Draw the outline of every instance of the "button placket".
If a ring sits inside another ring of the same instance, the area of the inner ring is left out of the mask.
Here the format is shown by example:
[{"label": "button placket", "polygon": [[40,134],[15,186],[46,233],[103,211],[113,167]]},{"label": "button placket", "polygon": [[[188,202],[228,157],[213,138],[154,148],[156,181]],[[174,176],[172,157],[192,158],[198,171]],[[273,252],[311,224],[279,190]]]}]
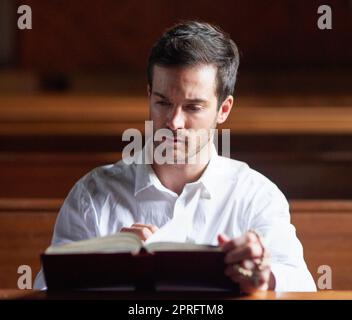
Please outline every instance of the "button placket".
[{"label": "button placket", "polygon": [[198,209],[201,199],[201,194],[202,190],[195,185],[192,185],[192,194],[188,194],[187,211],[188,212],[187,219],[187,241],[191,242],[195,242],[198,237],[199,233],[204,225],[205,221],[204,216]]},{"label": "button placket", "polygon": [[204,205],[201,204],[202,200],[199,200],[198,204],[194,211],[192,219],[192,227],[189,232],[187,237],[188,241],[194,242],[198,242],[202,239],[204,232],[204,228],[206,224],[206,214],[205,210]]}]

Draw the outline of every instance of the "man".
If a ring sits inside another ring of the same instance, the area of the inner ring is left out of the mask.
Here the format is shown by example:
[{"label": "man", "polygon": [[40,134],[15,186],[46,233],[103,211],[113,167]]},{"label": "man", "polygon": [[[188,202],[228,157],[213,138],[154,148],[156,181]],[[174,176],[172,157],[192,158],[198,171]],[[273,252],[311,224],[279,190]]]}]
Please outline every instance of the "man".
[{"label": "man", "polygon": [[[146,241],[155,240],[192,241],[198,243],[219,244],[225,252],[226,274],[231,280],[239,284],[242,290],[249,293],[258,290],[295,291],[315,291],[316,287],[304,261],[302,247],[295,234],[295,229],[290,223],[289,207],[286,199],[277,187],[261,174],[251,169],[245,163],[219,156],[216,151],[212,140],[214,129],[226,120],[233,106],[233,93],[239,61],[239,55],[235,43],[224,33],[217,28],[206,23],[189,22],[179,24],[166,31],[152,49],[148,65],[148,93],[150,104],[150,118],[153,122],[155,136],[162,129],[167,129],[170,134],[147,142],[145,148],[154,150],[151,164],[121,161],[115,164],[97,168],[78,181],[69,194],[62,207],[56,223],[52,243],[56,245],[119,232],[134,232]],[[46,288],[41,272],[35,282],[35,288]],[[171,156],[164,163],[156,160],[171,151]],[[200,155],[204,161],[190,161]],[[197,136],[199,130],[204,133]]]}]

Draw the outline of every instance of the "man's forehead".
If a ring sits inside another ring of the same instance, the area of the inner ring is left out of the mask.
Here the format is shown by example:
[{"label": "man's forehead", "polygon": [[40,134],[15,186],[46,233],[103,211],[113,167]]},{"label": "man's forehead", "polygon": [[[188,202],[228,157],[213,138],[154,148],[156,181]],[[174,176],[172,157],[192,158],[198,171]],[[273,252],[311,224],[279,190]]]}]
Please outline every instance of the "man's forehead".
[{"label": "man's forehead", "polygon": [[155,65],[153,69],[153,76],[164,75],[168,75],[172,77],[187,77],[185,76],[192,77],[202,77],[206,76],[215,78],[217,69],[215,65],[209,64],[195,64],[197,65],[183,66],[171,66]]},{"label": "man's forehead", "polygon": [[209,65],[202,64],[202,65],[179,67],[168,67],[156,65],[154,68],[153,77],[153,91],[157,92],[165,96],[168,92],[176,90],[191,91],[199,91],[200,94],[203,90],[204,91],[203,95],[208,95],[216,92],[216,67]]}]

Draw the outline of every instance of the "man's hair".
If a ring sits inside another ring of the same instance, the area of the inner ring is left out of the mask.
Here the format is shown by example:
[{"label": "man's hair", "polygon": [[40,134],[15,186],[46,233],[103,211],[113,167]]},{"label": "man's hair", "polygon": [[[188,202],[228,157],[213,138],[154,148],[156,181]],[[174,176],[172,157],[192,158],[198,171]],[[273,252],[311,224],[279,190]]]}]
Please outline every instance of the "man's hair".
[{"label": "man's hair", "polygon": [[201,64],[213,65],[217,68],[216,81],[216,94],[218,99],[219,108],[227,96],[233,94],[239,63],[239,54],[237,46],[227,33],[223,32],[219,27],[206,23],[193,21],[179,23],[164,32],[161,38],[155,43],[151,51],[148,61],[147,74],[149,87],[152,87],[153,79],[153,70],[155,65],[167,67],[174,67],[193,66]]}]

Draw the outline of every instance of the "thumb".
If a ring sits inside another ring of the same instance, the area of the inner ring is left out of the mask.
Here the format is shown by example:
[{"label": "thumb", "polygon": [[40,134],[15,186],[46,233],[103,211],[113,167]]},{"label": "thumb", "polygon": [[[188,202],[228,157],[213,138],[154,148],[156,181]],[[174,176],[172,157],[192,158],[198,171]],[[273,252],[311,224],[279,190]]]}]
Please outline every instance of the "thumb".
[{"label": "thumb", "polygon": [[230,238],[224,234],[219,234],[217,238],[218,238],[219,245],[222,246],[229,241],[230,241]]}]

